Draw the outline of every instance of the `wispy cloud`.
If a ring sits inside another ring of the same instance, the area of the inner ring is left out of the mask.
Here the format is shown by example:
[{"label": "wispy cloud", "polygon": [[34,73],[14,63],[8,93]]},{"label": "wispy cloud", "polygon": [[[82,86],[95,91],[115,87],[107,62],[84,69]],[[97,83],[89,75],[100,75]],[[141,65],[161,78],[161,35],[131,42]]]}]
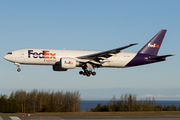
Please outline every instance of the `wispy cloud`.
[{"label": "wispy cloud", "polygon": [[155,95],[155,97],[169,97],[171,96],[159,95]]},{"label": "wispy cloud", "polygon": [[162,97],[160,98],[165,97],[171,97],[169,96],[161,95],[157,95],[147,94],[140,97]]},{"label": "wispy cloud", "polygon": [[176,95],[175,97],[180,97],[180,95]]},{"label": "wispy cloud", "polygon": [[151,94],[147,94],[142,96],[140,97],[153,97],[155,96]]}]

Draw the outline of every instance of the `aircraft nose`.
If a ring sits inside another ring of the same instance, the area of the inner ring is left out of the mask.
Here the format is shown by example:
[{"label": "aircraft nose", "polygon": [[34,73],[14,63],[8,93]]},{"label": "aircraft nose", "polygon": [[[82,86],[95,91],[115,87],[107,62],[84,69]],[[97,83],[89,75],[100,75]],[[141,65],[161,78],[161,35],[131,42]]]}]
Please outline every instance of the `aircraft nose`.
[{"label": "aircraft nose", "polygon": [[8,60],[7,59],[7,55],[4,55],[4,59]]},{"label": "aircraft nose", "polygon": [[9,55],[5,55],[4,58],[4,59],[9,60],[10,60],[10,59]]}]

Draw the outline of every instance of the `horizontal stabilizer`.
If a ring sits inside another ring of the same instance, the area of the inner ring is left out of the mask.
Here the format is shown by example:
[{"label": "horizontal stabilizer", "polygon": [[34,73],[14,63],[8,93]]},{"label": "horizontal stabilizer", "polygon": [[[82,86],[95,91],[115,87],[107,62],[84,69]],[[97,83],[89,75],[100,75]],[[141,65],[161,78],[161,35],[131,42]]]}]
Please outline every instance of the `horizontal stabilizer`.
[{"label": "horizontal stabilizer", "polygon": [[165,57],[175,56],[172,54],[168,55],[166,55],[154,57],[148,58],[148,60],[165,60],[167,58]]}]

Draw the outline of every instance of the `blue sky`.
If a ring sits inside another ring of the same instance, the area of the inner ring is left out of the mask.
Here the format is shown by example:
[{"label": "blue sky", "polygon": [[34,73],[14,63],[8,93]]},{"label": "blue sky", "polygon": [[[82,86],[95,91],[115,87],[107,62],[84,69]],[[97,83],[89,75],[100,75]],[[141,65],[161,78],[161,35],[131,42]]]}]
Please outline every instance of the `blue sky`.
[{"label": "blue sky", "polygon": [[[59,0],[47,1],[49,0],[13,1],[6,1],[0,0],[0,43],[1,41],[0,48],[0,62],[1,66],[0,73],[0,94],[8,94],[12,91],[18,89],[30,90],[34,89],[67,90],[72,91],[79,90],[81,94],[81,99],[109,99],[113,97],[113,95],[119,96],[126,93],[136,94],[140,98],[144,98],[148,96],[154,96],[157,100],[159,99],[180,100],[180,76],[179,71],[180,65],[179,60],[180,42],[179,37],[180,29],[180,6],[179,8],[180,0],[175,0],[171,1],[167,0],[135,0],[93,0],[89,1],[79,0],[70,0],[66,1]],[[18,68],[13,64],[3,59],[3,56],[10,51],[23,48],[43,48],[62,49],[95,50],[107,50],[127,45],[133,43],[138,43],[140,44],[124,50],[126,52],[136,52],[142,48],[160,29],[167,29],[167,32],[158,55],[173,54],[177,55],[166,59],[167,61],[159,63],[131,68],[118,69],[108,68],[104,68],[96,69],[97,75],[94,77],[85,77],[78,74],[81,68],[77,68],[66,72],[54,72],[51,66],[20,65],[22,70],[19,74],[16,70]]]}]

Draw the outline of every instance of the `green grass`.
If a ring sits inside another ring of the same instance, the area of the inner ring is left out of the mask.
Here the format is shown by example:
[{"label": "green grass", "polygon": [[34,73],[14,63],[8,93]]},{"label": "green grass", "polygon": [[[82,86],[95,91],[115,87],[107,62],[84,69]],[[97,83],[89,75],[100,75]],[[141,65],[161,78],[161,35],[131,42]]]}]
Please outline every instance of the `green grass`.
[{"label": "green grass", "polygon": [[[151,115],[180,115],[180,111],[152,111],[150,112],[44,112],[30,113],[32,117],[33,116],[134,116],[138,115],[136,116]],[[27,116],[27,114],[21,113],[0,113],[0,116]]]}]

